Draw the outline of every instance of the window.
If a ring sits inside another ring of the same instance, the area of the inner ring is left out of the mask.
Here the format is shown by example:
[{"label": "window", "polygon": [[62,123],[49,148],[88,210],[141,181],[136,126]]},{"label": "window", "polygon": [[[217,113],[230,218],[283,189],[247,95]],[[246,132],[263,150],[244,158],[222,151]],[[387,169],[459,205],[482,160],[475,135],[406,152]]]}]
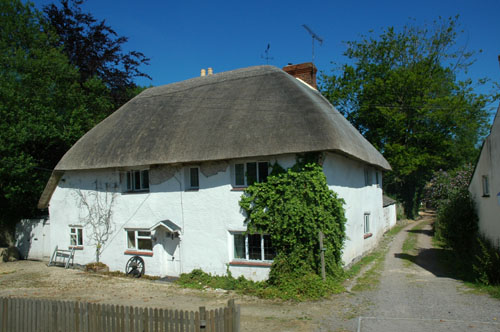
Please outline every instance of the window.
[{"label": "window", "polygon": [[365,168],[364,170],[365,186],[367,186],[371,185],[371,172],[369,168]]},{"label": "window", "polygon": [[148,230],[127,230],[127,248],[133,250],[141,250],[152,251],[152,245],[151,232]]},{"label": "window", "polygon": [[269,172],[269,166],[268,162],[250,162],[246,163],[235,164],[234,168],[235,174],[235,186],[239,186],[241,187],[248,186],[256,182],[265,182],[268,176]]},{"label": "window", "polygon": [[482,179],[483,197],[487,197],[490,196],[489,187],[489,180],[487,175],[483,175],[482,178]]},{"label": "window", "polygon": [[369,213],[365,213],[364,216],[364,233],[365,235],[370,233],[370,215]]},{"label": "window", "polygon": [[190,189],[198,189],[199,187],[199,171],[198,167],[191,167],[189,170],[189,185]]},{"label": "window", "polygon": [[241,260],[247,260],[268,261],[273,260],[276,254],[272,245],[271,240],[269,235],[251,234],[245,234],[237,233],[233,235],[234,237],[234,259]]},{"label": "window", "polygon": [[149,191],[149,170],[133,170],[127,171],[126,182],[126,188],[128,192]]},{"label": "window", "polygon": [[377,171],[375,171],[375,175],[376,185],[379,186],[380,186],[379,177],[379,172]]},{"label": "window", "polygon": [[80,226],[71,226],[70,229],[70,246],[83,246],[83,228]]}]

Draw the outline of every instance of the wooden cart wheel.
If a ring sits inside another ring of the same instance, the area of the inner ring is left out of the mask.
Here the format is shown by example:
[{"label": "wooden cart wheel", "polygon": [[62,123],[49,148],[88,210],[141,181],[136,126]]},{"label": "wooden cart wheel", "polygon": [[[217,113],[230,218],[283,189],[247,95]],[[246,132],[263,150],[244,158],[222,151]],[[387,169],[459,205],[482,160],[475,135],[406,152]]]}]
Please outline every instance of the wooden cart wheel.
[{"label": "wooden cart wheel", "polygon": [[126,269],[125,270],[126,274],[134,277],[137,278],[141,277],[145,272],[145,264],[143,259],[139,256],[132,256],[134,257],[130,258],[126,265]]}]

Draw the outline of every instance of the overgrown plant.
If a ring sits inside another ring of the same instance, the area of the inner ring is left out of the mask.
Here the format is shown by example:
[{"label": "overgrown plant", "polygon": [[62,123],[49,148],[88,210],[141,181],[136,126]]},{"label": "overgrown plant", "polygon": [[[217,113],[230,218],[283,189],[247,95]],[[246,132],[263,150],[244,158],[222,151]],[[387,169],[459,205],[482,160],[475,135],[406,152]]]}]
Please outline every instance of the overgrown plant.
[{"label": "overgrown plant", "polygon": [[96,246],[96,262],[99,263],[100,261],[101,250],[113,232],[113,225],[112,221],[114,201],[117,195],[116,192],[115,187],[107,183],[101,187],[97,181],[95,183],[95,190],[83,191],[79,189],[74,192],[78,200],[80,211],[79,219],[83,224],[85,228],[91,228],[90,239],[90,244]]},{"label": "overgrown plant", "polygon": [[308,279],[309,285],[313,279],[320,280],[320,252],[318,235],[320,231],[324,233],[324,244],[326,273],[330,277],[335,277],[342,271],[341,262],[341,255],[345,237],[345,219],[343,206],[344,200],[338,197],[336,193],[329,189],[321,166],[316,163],[309,163],[303,166],[299,161],[296,166],[286,171],[274,172],[268,177],[267,182],[253,184],[247,188],[239,204],[245,212],[247,217],[247,228],[249,233],[264,233],[270,235],[272,245],[277,252],[270,273],[269,283],[276,286],[287,287],[304,279]]}]

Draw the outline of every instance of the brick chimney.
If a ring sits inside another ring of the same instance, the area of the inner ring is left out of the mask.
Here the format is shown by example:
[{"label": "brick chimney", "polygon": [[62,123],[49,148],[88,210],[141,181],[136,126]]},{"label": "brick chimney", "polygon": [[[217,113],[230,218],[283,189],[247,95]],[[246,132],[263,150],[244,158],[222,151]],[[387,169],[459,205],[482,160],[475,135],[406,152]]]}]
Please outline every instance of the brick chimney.
[{"label": "brick chimney", "polygon": [[311,61],[306,63],[299,64],[293,65],[288,65],[282,68],[284,71],[293,76],[300,79],[308,84],[313,88],[317,89],[316,76],[317,69]]}]

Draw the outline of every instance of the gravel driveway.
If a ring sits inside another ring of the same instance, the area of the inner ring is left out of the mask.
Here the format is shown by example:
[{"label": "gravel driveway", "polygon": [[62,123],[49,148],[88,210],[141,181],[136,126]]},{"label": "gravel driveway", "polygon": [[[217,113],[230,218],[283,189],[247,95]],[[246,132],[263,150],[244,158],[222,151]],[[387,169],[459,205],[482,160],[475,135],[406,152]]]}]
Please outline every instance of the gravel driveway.
[{"label": "gravel driveway", "polygon": [[[431,227],[425,219],[420,222],[426,224],[421,230],[411,230],[416,224],[410,224],[395,238],[387,254],[383,271],[378,289],[365,295],[367,300],[372,303],[367,311],[357,320],[357,332],[380,331],[500,331],[500,302],[485,295],[473,294],[460,282],[451,278],[437,263],[437,253],[439,249],[432,248],[431,239]],[[416,255],[404,254],[401,249],[408,232],[417,232],[417,247],[419,251]]]}]

